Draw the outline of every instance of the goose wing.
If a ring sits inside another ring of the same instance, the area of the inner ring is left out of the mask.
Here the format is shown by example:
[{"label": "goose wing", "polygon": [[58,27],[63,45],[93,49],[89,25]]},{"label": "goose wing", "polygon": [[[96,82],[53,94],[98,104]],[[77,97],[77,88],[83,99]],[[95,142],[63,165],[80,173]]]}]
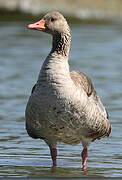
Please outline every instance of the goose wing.
[{"label": "goose wing", "polygon": [[[99,128],[98,128],[94,131],[93,129],[93,131],[90,129],[91,132],[90,133],[94,140],[97,139],[98,139],[105,136],[109,136],[109,135],[111,131],[111,127],[109,122],[108,121],[108,113],[106,109],[103,105],[100,99],[93,86],[91,79],[83,73],[79,71],[74,71],[70,72],[71,79],[72,79],[75,85],[79,88],[83,88],[83,89],[86,93],[89,98],[92,98],[93,101],[96,105],[99,110],[99,111],[101,115],[99,116],[103,118],[98,121],[100,122],[97,122]],[[96,120],[94,123],[94,126],[96,126]]]},{"label": "goose wing", "polygon": [[82,86],[82,87],[88,96],[89,96],[93,93],[94,89],[93,85],[92,84],[91,79],[88,77],[83,73],[79,71],[71,71],[70,74],[71,78],[77,87],[78,86]]}]

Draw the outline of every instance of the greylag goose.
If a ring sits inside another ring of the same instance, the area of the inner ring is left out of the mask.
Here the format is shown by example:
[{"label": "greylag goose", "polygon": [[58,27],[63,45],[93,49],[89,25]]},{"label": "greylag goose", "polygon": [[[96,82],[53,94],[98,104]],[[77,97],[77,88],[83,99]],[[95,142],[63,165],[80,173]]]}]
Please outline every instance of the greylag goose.
[{"label": "greylag goose", "polygon": [[94,140],[102,138],[109,135],[111,131],[111,126],[108,120],[108,114],[94,88],[90,78],[83,73],[78,71],[74,71],[70,72],[69,67],[68,61],[70,45],[71,38],[70,29],[65,18],[58,12],[52,12],[44,16],[43,19],[33,24],[28,25],[29,29],[42,31],[51,34],[53,39],[52,44],[52,48],[49,54],[45,60],[42,66],[36,83],[32,90],[31,95],[28,101],[25,112],[27,133],[28,133],[30,137],[43,139],[50,148],[50,153],[52,158],[53,166],[51,167],[56,167],[57,150],[56,147],[57,142],[62,142],[71,145],[75,145],[82,142],[83,150],[81,154],[82,160],[82,165],[83,171],[86,171],[86,164],[88,153],[88,147]]}]

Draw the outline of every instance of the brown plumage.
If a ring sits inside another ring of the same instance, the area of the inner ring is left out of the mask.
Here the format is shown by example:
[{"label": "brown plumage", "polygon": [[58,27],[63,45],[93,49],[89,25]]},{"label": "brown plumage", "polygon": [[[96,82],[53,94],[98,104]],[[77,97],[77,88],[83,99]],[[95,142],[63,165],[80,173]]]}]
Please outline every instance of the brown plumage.
[{"label": "brown plumage", "polygon": [[[105,110],[95,90],[94,89],[91,79],[83,73],[79,71],[72,71],[71,73],[70,71],[71,78],[76,86],[80,89],[81,88],[83,88],[86,93],[90,98],[91,94],[97,104],[98,101],[101,105],[101,107],[102,107],[107,119],[108,119],[108,114],[106,108]],[[102,126],[99,121],[99,124],[97,124],[97,131],[96,128],[94,132],[93,128],[89,130],[88,135],[87,133],[87,137],[91,137],[93,138],[92,141],[97,140],[95,139],[100,139],[106,136],[110,136],[109,135],[111,132],[111,127],[109,123],[105,121],[105,127],[104,127],[105,129],[103,130],[103,126]]]},{"label": "brown plumage", "polygon": [[81,88],[82,87],[89,97],[93,92],[94,90],[94,88],[92,84],[91,79],[88,77],[83,73],[79,71],[72,71],[71,73],[70,71],[71,78],[77,87]]}]

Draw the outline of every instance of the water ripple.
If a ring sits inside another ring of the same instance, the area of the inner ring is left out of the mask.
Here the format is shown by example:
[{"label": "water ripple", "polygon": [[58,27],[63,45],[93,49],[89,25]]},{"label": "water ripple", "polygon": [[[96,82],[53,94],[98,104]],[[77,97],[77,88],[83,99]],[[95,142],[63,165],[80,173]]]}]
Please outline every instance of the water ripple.
[{"label": "water ripple", "polygon": [[[58,144],[58,167],[55,175],[51,174],[50,170],[51,164],[51,160],[48,147],[43,141],[30,139],[26,132],[24,114],[26,104],[32,88],[37,79],[40,68],[51,46],[51,37],[38,32],[27,31],[25,27],[28,24],[20,23],[8,23],[3,25],[0,34],[1,43],[0,44],[0,70],[1,74],[0,81],[0,124],[1,128],[0,133],[0,156],[1,160],[0,165],[0,177],[79,177],[85,177],[81,169],[81,152],[82,148],[81,144],[73,147],[68,145]],[[107,108],[110,115],[110,121],[112,125],[112,131],[110,138],[106,138],[91,144],[89,148],[89,155],[87,164],[88,168],[88,173],[87,177],[121,177],[122,171],[122,143],[121,139],[122,135],[122,86],[122,62],[121,64],[122,55],[121,50],[122,38],[120,38],[122,35],[121,27],[117,26],[104,26],[106,25],[97,26],[81,24],[82,25],[72,25],[72,39],[70,59],[70,63],[71,69],[78,69],[91,77],[96,89],[105,105]]]}]

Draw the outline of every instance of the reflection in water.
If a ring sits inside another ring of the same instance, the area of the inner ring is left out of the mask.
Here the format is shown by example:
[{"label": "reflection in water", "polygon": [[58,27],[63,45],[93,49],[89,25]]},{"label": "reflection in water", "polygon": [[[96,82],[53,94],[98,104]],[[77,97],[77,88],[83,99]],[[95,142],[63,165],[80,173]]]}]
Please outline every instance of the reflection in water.
[{"label": "reflection in water", "polygon": [[43,141],[30,139],[27,134],[25,128],[24,112],[28,97],[32,87],[37,79],[39,71],[44,59],[50,50],[51,42],[50,36],[42,33],[29,31],[25,28],[27,24],[19,23],[1,23],[0,38],[0,75],[0,124],[1,128],[0,133],[0,177],[8,177],[12,176],[21,177],[96,177],[121,177],[122,171],[122,143],[121,139],[122,135],[122,85],[122,52],[121,44],[122,46],[122,31],[121,27],[113,25],[103,26],[105,25],[88,25],[84,24],[72,25],[72,39],[70,59],[70,63],[71,69],[77,69],[85,73],[90,76],[103,102],[107,108],[110,115],[110,121],[112,124],[112,132],[110,138],[103,139],[92,143],[89,149],[89,155],[87,164],[88,174],[85,176],[81,168],[81,153],[82,147],[80,144],[76,146],[72,146],[61,144],[58,145],[58,166],[55,174],[51,174],[51,161],[48,147]]}]

